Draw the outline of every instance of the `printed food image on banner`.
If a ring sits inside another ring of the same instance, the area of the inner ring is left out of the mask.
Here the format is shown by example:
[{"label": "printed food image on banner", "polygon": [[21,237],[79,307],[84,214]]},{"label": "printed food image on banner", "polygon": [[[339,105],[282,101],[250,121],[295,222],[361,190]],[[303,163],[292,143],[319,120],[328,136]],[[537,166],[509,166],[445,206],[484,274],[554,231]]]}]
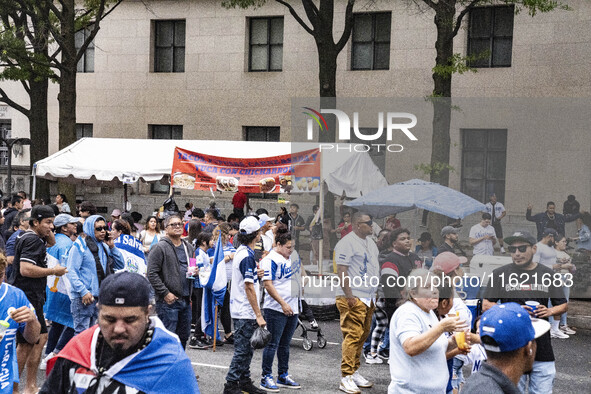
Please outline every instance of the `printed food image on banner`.
[{"label": "printed food image on banner", "polygon": [[171,178],[171,184],[175,188],[202,190],[215,190],[225,192],[235,192],[239,190],[246,193],[253,193],[318,192],[320,181],[320,149],[307,150],[286,155],[260,158],[230,158],[208,155],[175,147]]}]

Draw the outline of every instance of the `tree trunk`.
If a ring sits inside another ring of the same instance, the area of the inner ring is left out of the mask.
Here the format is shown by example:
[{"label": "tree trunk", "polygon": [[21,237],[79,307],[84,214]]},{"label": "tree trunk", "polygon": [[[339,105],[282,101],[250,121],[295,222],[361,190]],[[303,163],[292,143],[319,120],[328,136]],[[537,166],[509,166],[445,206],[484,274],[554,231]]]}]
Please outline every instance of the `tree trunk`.
[{"label": "tree trunk", "polygon": [[[432,77],[434,81],[433,101],[432,142],[431,169],[430,180],[445,186],[449,186],[449,174],[450,144],[451,100],[451,93],[452,73],[438,73],[434,72]],[[436,66],[450,65],[453,57],[453,31],[455,12],[455,7],[448,7],[444,4],[436,11],[435,22],[437,30],[437,37],[435,45],[436,51]],[[442,227],[446,225],[446,217],[430,213],[428,221],[428,228],[433,236],[438,235]]]},{"label": "tree trunk", "polygon": [[[47,107],[48,101],[47,97],[48,93],[48,79],[44,78],[38,81],[30,81],[30,115],[29,120],[31,144],[30,149],[30,158],[31,166],[36,162],[48,156],[48,116]],[[49,185],[49,181],[42,179],[37,179],[36,190],[36,198],[50,198]]]},{"label": "tree trunk", "polygon": [[[59,110],[59,150],[63,149],[70,145],[76,141],[76,73],[77,67],[75,41],[75,13],[74,0],[68,0],[63,2],[62,12],[63,20],[61,24],[61,35],[64,42],[62,49],[62,57],[61,61],[62,67],[59,80],[60,86],[60,90],[58,94]],[[75,202],[76,186],[66,181],[58,181],[59,192],[65,194],[70,202]]]}]

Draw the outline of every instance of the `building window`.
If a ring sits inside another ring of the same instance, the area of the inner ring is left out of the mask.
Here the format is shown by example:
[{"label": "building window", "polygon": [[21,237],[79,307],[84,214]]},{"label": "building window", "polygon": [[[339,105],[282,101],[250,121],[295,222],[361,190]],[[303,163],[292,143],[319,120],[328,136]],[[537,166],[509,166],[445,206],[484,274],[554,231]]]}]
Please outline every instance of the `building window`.
[{"label": "building window", "polygon": [[498,67],[511,67],[513,30],[514,18],[514,6],[497,6],[495,7],[480,7],[470,10],[468,38],[468,55],[475,58],[469,62],[471,67],[479,67],[483,68]]},{"label": "building window", "polygon": [[93,124],[85,124],[79,123],[77,124],[76,125],[76,139],[79,140],[87,137],[92,138],[93,136]]},{"label": "building window", "polygon": [[245,141],[251,141],[274,142],[280,142],[280,127],[261,127],[245,126],[244,129],[244,137]]},{"label": "building window", "polygon": [[[181,140],[183,137],[183,125],[149,125],[149,138],[154,139],[164,139]],[[158,182],[151,183],[151,188],[150,186],[151,193],[155,193],[164,194],[169,192],[170,177],[166,177],[165,180],[168,184],[162,184]]]},{"label": "building window", "polygon": [[[11,138],[11,122],[8,120],[0,120],[0,135],[3,140]],[[4,143],[0,143],[0,165],[4,166],[8,166],[8,148]]]},{"label": "building window", "polygon": [[168,139],[179,140],[183,139],[183,125],[150,125],[150,139]]},{"label": "building window", "polygon": [[386,13],[366,13],[354,15],[352,37],[352,70],[389,70],[390,52],[391,12]]},{"label": "building window", "polygon": [[282,71],[283,37],[283,17],[272,17],[270,18],[250,18],[249,60],[249,71]]},{"label": "building window", "polygon": [[166,21],[154,21],[154,28],[155,33],[154,40],[155,46],[154,55],[154,72],[185,72],[185,20],[168,20]]},{"label": "building window", "polygon": [[488,200],[487,196],[492,193],[496,194],[499,201],[504,202],[506,167],[507,139],[507,129],[461,129],[462,145],[462,192],[480,201],[484,202]]},{"label": "building window", "polygon": [[[94,73],[94,55],[95,53],[94,40],[90,42],[90,43],[84,53],[80,59],[77,64],[77,72],[84,73]],[[90,35],[91,31],[88,29],[83,29],[75,32],[75,45],[76,51],[80,50],[84,43]]]}]

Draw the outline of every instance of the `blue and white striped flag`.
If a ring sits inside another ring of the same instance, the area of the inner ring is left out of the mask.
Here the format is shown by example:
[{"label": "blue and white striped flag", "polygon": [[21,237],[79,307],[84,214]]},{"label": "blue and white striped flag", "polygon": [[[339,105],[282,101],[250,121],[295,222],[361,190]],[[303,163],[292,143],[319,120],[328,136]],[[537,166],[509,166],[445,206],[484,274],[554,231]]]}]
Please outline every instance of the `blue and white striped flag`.
[{"label": "blue and white striped flag", "polygon": [[200,282],[203,287],[203,294],[201,320],[202,328],[204,333],[212,337],[216,334],[217,338],[221,340],[219,333],[216,333],[218,327],[214,327],[215,315],[215,305],[222,306],[226,292],[227,278],[224,259],[224,254],[221,235],[216,244],[212,263],[208,268],[207,266],[200,269],[199,278]]}]

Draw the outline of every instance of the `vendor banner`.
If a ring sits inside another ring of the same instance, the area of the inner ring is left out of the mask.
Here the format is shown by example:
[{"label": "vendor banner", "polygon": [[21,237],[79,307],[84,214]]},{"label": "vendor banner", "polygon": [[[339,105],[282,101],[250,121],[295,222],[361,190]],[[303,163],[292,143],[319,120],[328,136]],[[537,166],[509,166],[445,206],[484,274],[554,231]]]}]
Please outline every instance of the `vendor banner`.
[{"label": "vendor banner", "polygon": [[208,155],[190,151],[176,147],[174,155],[171,178],[171,184],[174,188],[233,192],[240,191],[247,193],[319,192],[320,188],[320,177],[321,169],[319,148],[285,155],[261,158],[229,158]]}]

